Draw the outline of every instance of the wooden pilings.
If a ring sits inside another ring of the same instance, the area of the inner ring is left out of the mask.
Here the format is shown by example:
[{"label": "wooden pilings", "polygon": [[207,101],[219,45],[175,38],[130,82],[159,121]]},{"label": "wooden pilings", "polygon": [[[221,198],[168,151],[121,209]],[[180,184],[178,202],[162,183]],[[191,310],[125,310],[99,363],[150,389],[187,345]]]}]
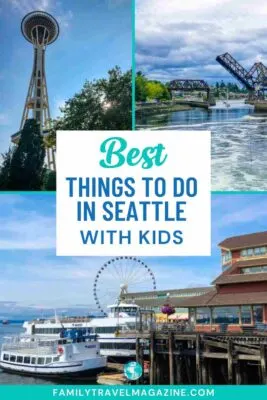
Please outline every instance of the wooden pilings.
[{"label": "wooden pilings", "polygon": [[196,336],[196,382],[197,384],[201,384],[202,382],[201,363],[200,358],[200,336],[198,333]]},{"label": "wooden pilings", "polygon": [[232,340],[229,340],[228,343],[227,351],[227,355],[228,373],[228,384],[233,384],[233,344]]},{"label": "wooden pilings", "polygon": [[155,382],[155,334],[156,333],[152,332],[150,338],[150,364],[149,379],[150,385],[153,385]]},{"label": "wooden pilings", "polygon": [[[234,335],[236,336],[214,334],[162,332],[152,332],[148,335],[141,334],[139,339],[137,336],[137,359],[142,364],[145,357],[149,358],[150,363],[149,378],[149,384],[238,384],[267,384],[267,336],[249,337]],[[144,338],[149,344],[149,357],[144,354],[144,346],[140,345],[140,338]]]},{"label": "wooden pilings", "polygon": [[267,384],[267,377],[266,372],[267,374],[266,367],[266,346],[262,344],[260,346],[260,355],[261,373],[262,383],[265,384]]},{"label": "wooden pilings", "polygon": [[170,379],[169,382],[171,385],[174,384],[174,364],[173,347],[173,333],[171,332],[170,331],[168,335],[169,359],[169,375]]}]

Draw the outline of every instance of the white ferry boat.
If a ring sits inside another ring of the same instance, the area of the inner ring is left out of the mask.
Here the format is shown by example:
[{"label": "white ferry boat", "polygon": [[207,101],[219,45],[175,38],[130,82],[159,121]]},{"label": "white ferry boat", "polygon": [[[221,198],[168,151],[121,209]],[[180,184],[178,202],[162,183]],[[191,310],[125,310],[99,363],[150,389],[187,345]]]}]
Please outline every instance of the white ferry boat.
[{"label": "white ferry boat", "polygon": [[100,355],[100,348],[95,336],[84,336],[82,331],[76,329],[70,333],[65,331],[61,338],[55,339],[50,336],[46,337],[41,337],[25,335],[6,337],[1,349],[0,360],[0,367],[5,371],[19,374],[52,378],[69,378],[96,377],[97,374],[105,369],[106,365],[106,357]]},{"label": "white ferry boat", "polygon": [[50,319],[41,319],[23,323],[27,335],[34,335],[38,337],[46,336],[58,338],[63,330],[74,330],[78,328],[83,330],[84,334],[96,334],[100,345],[100,351],[101,355],[109,357],[108,359],[125,357],[130,358],[136,356],[135,348],[136,348],[136,333],[139,323],[139,314],[140,308],[137,304],[118,303],[120,304],[108,306],[108,314],[104,317],[68,317],[60,318],[56,316]]}]

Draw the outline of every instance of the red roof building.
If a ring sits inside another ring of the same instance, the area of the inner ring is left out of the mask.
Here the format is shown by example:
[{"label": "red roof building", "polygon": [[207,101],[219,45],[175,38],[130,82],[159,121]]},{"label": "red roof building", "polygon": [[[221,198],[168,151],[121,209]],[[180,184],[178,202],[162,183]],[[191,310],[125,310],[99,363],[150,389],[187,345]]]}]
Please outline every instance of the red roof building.
[{"label": "red roof building", "polygon": [[181,303],[181,307],[189,307],[189,312],[190,320],[196,331],[202,331],[206,332],[215,331],[219,332],[223,331],[240,332],[251,329],[265,329],[264,324],[267,324],[267,231],[257,233],[233,237],[226,239],[220,243],[221,253],[222,273],[214,280],[212,289],[203,295],[195,297],[191,297]]}]

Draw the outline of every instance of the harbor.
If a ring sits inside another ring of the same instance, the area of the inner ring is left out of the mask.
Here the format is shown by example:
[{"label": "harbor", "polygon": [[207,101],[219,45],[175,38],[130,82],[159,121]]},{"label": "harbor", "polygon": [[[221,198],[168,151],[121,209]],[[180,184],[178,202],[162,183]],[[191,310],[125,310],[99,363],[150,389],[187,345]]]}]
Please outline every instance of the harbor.
[{"label": "harbor", "polygon": [[[95,382],[102,385],[153,384],[220,384],[224,385],[267,384],[267,230],[223,238],[218,244],[221,273],[207,286],[192,287],[166,290],[157,288],[157,281],[152,269],[141,259],[134,257],[116,257],[104,262],[96,273],[93,285],[93,294],[98,313],[85,316],[61,316],[56,313],[48,318],[38,318],[26,320],[15,329],[12,323],[2,323],[1,330],[5,332],[2,338],[0,365],[3,371],[0,375],[6,379],[11,371],[20,380],[20,375],[28,375],[32,378],[51,380],[61,383],[68,379],[68,383],[75,382],[76,377],[84,383]],[[106,305],[107,295],[103,280],[116,276],[117,292],[112,293],[114,303]],[[125,375],[125,366],[132,361],[137,362],[143,372],[136,380],[132,380]],[[137,281],[136,288],[140,287],[141,282],[146,282],[146,290],[133,292],[130,288],[134,287]],[[4,336],[8,340],[7,344],[3,343]]]}]

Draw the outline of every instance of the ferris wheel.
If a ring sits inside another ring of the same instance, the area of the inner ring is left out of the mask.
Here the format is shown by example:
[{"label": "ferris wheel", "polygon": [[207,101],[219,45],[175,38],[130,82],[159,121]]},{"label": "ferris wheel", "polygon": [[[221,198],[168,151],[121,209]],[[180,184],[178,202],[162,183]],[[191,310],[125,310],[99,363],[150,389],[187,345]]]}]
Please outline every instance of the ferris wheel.
[{"label": "ferris wheel", "polygon": [[125,294],[130,292],[149,291],[156,290],[156,281],[152,270],[141,260],[135,257],[122,256],[113,258],[106,262],[98,271],[95,278],[93,286],[93,294],[96,305],[99,311],[103,313],[107,305],[115,304],[119,304]]}]

